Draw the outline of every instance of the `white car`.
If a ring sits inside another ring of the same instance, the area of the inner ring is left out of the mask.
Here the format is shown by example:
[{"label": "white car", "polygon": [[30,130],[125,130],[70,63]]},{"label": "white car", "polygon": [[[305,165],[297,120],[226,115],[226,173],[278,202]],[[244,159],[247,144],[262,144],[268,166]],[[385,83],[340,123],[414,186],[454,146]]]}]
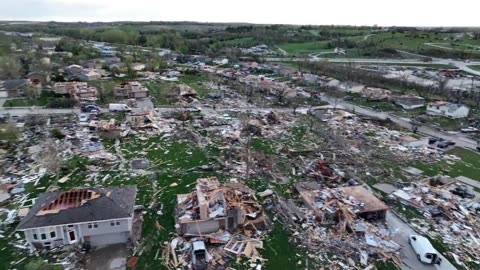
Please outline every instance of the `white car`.
[{"label": "white car", "polygon": [[79,121],[82,122],[87,122],[88,120],[88,115],[84,114],[80,114],[79,117]]},{"label": "white car", "polygon": [[479,130],[477,128],[473,127],[467,127],[469,128],[465,128],[461,129],[461,132],[467,133],[472,132],[478,132]]},{"label": "white car", "polygon": [[199,107],[188,107],[184,110],[187,112],[201,112],[201,108]]}]

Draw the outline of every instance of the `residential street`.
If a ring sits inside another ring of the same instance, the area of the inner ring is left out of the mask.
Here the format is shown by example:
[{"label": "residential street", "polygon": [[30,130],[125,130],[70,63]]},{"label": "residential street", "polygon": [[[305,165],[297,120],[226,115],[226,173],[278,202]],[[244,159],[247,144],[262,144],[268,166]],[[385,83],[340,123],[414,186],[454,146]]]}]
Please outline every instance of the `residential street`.
[{"label": "residential street", "polygon": [[[399,125],[405,128],[411,128],[411,124],[409,119],[396,116],[387,112],[378,112],[372,109],[369,109],[362,107],[340,100],[324,95],[322,95],[321,99],[333,105],[341,106],[349,111],[354,111],[357,113],[372,117],[376,117],[382,119],[390,118],[394,122]],[[477,142],[471,139],[467,138],[462,134],[451,135],[431,127],[425,126],[419,126],[418,131],[426,135],[441,138],[455,142],[457,146],[463,147],[475,150],[477,146]]]},{"label": "residential street", "polygon": [[401,258],[403,263],[402,268],[404,270],[426,270],[430,269],[447,270],[452,270],[456,269],[443,255],[439,254],[442,259],[441,265],[427,265],[419,261],[413,249],[408,242],[408,237],[413,234],[417,234],[408,224],[404,222],[394,214],[390,210],[387,214],[386,221],[390,229],[394,230],[396,232],[393,238],[394,241],[399,244],[403,247],[401,251]]},{"label": "residential street", "polygon": [[[386,112],[380,112],[362,107],[340,100],[323,95],[321,100],[328,102],[333,106],[371,117],[374,117],[382,119],[390,118],[395,123],[405,128],[411,128],[411,124],[408,119],[399,117]],[[467,138],[462,134],[451,135],[427,126],[419,126],[418,131],[428,136],[432,136],[455,142],[458,146],[476,150],[477,144],[474,140]],[[57,109],[35,108],[0,108],[0,114],[7,113],[11,115],[23,116],[29,114],[55,114],[76,113],[80,113],[80,109]],[[214,109],[207,107],[202,107],[202,112],[208,114],[215,114],[219,112],[238,111],[246,112],[247,111],[255,112],[268,111],[291,112],[293,108],[278,108],[270,107],[262,108],[256,107],[230,108],[226,107]],[[158,107],[155,109],[159,112],[165,112],[181,110],[179,107]],[[297,111],[305,111],[311,107],[298,107]],[[144,108],[134,108],[134,111],[139,112],[144,111]]]}]

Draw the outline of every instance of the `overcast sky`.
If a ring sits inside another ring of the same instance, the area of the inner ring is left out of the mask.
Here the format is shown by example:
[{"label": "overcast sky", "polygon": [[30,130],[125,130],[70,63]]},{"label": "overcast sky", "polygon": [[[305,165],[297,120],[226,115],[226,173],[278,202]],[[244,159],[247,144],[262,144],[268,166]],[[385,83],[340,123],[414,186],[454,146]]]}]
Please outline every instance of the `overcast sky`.
[{"label": "overcast sky", "polygon": [[420,26],[480,26],[480,0],[295,0],[291,1],[239,0],[234,1],[224,0],[0,0],[0,20],[73,21],[117,21],[121,20],[140,21],[185,21],[218,22],[276,23],[285,24],[334,24],[351,25]]}]

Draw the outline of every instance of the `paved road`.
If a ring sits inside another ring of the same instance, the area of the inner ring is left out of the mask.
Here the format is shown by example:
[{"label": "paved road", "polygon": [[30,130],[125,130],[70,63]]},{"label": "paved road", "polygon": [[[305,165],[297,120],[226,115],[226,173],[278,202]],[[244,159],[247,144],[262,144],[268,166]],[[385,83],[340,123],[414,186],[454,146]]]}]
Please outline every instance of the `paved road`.
[{"label": "paved road", "polygon": [[392,237],[395,242],[402,246],[400,257],[403,263],[402,270],[433,270],[436,268],[431,265],[426,265],[422,263],[418,260],[416,255],[413,249],[408,242],[408,237],[413,234],[417,234],[408,224],[404,222],[394,214],[388,210],[386,218],[386,221],[390,229],[395,232],[394,236]]},{"label": "paved road", "polygon": [[[377,117],[375,118],[385,119],[389,118],[398,125],[408,129],[412,128],[412,126],[409,119],[396,116],[387,112],[378,112],[374,110],[358,106],[357,105],[323,95],[321,99],[333,105],[335,104],[344,108],[349,111],[356,111],[354,112],[371,117]],[[462,134],[451,135],[431,127],[425,126],[421,126],[417,128],[419,132],[430,136],[441,138],[455,142],[458,146],[472,149],[476,150],[477,145],[476,141],[473,140],[466,137]]]},{"label": "paved road", "polygon": [[441,257],[442,261],[441,265],[437,265],[433,266],[424,264],[419,261],[413,249],[408,242],[408,237],[413,234],[417,234],[410,226],[394,214],[388,210],[386,220],[388,227],[396,232],[393,238],[394,241],[402,246],[403,246],[400,253],[402,261],[405,264],[401,266],[403,270],[431,270],[435,269],[442,270],[454,270],[456,269],[443,255],[439,253],[440,258]]},{"label": "paved road", "polygon": [[[384,119],[390,118],[394,122],[402,127],[410,129],[412,127],[409,119],[399,117],[386,112],[378,112],[374,110],[365,108],[340,100],[339,100],[323,95],[322,99],[334,106],[363,115]],[[445,139],[455,142],[459,146],[476,150],[477,145],[476,141],[465,137],[461,134],[451,135],[427,126],[421,126],[417,128],[419,132],[427,135]],[[80,109],[53,109],[31,108],[15,108],[11,109],[5,108],[0,108],[0,113],[10,113],[10,115],[24,116],[30,114],[53,114],[80,113]],[[244,112],[249,111],[253,113],[274,111],[285,112],[291,112],[293,108],[276,108],[268,107],[264,108],[254,107],[236,108],[220,107],[215,110],[204,106],[201,111],[206,114],[215,114],[218,112],[226,112],[232,110],[240,111]],[[155,108],[159,112],[168,112],[181,110],[181,108],[167,107]],[[141,108],[134,108],[134,112],[140,112],[144,110]],[[309,107],[297,108],[297,111],[307,110]]]}]

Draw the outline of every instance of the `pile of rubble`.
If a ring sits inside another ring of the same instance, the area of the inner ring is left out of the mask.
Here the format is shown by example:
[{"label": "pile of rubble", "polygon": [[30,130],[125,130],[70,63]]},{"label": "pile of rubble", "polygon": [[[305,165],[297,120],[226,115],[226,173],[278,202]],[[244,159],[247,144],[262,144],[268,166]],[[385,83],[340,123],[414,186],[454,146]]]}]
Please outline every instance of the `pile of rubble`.
[{"label": "pile of rubble", "polygon": [[177,194],[176,229],[177,236],[164,248],[163,263],[167,268],[175,268],[182,267],[186,269],[227,269],[233,262],[246,258],[260,270],[263,261],[257,249],[263,248],[263,244],[260,239],[269,227],[268,222],[261,205],[257,202],[254,192],[242,184],[236,183],[229,183],[221,184],[215,177],[198,179],[194,192],[187,194]]},{"label": "pile of rubble", "polygon": [[378,199],[364,186],[351,186],[340,188],[322,188],[317,182],[304,182],[295,184],[295,188],[299,194],[301,199],[306,207],[300,207],[292,200],[287,200],[276,194],[267,200],[267,205],[276,215],[280,223],[293,234],[295,243],[307,248],[308,257],[320,264],[326,266],[339,266],[346,269],[350,267],[373,267],[373,262],[378,260],[391,261],[397,265],[401,265],[399,254],[401,246],[392,240],[393,233],[387,227],[384,222],[388,207]]},{"label": "pile of rubble", "polygon": [[429,178],[395,191],[390,196],[398,200],[404,204],[415,208],[424,215],[425,219],[412,219],[411,224],[413,228],[435,239],[441,239],[442,242],[447,245],[451,255],[459,266],[467,264],[479,266],[480,262],[477,255],[480,251],[480,204],[475,198],[475,194],[466,187],[458,183],[453,179],[443,176],[439,176],[434,178]]},{"label": "pile of rubble", "polygon": [[[348,139],[355,140],[356,142],[365,142],[370,147],[374,149],[385,148],[396,154],[397,159],[405,161],[414,159],[416,160],[431,161],[442,158],[444,152],[428,145],[428,138],[423,138],[417,139],[411,136],[407,133],[396,130],[368,121],[364,121],[353,114],[343,111],[336,111],[332,117],[328,121],[329,126],[338,132],[340,132]],[[357,147],[359,152],[364,149],[357,143]]]}]

